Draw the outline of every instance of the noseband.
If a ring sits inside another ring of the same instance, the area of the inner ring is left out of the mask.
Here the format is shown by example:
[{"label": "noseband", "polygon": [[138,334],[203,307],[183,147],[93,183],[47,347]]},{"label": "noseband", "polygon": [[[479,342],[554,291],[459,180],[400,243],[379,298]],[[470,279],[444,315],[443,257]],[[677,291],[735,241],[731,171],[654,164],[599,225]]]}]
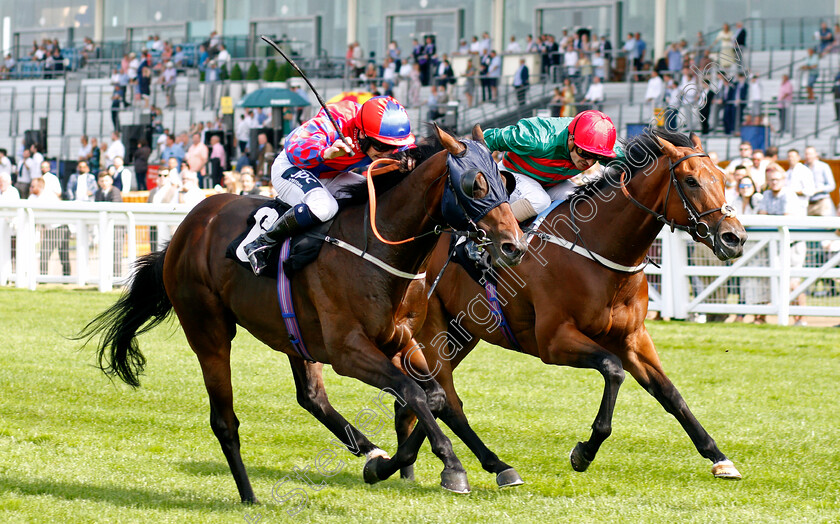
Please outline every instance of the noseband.
[{"label": "noseband", "polygon": [[[664,208],[666,213],[672,186],[676,188],[677,193],[689,217],[689,225],[676,224],[674,219],[668,219],[664,213],[659,213],[649,208],[634,198],[627,189],[624,180],[626,171],[622,170],[620,185],[623,193],[633,204],[653,216],[658,221],[669,226],[672,232],[676,229],[684,231],[699,239],[711,238],[714,244],[715,239],[711,231],[717,231],[725,218],[735,216],[735,209],[727,203],[720,208],[712,209],[702,212],[698,212],[694,205],[687,197],[681,183],[677,178],[675,171],[678,165],[688,159],[696,157],[710,157],[707,153],[700,152],[687,155],[675,162],[669,161],[669,171],[670,181],[665,199]],[[709,227],[701,218],[719,211],[722,215],[713,228]],[[701,225],[704,230],[701,234]]]}]

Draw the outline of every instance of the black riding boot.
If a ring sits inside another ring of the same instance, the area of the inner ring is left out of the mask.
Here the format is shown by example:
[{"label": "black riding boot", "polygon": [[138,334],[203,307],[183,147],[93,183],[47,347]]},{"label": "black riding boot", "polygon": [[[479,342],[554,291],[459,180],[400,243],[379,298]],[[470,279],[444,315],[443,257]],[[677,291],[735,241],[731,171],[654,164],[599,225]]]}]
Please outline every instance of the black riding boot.
[{"label": "black riding boot", "polygon": [[245,252],[255,274],[259,275],[267,266],[271,250],[278,242],[299,232],[305,227],[300,224],[294,207],[289,209],[265,232],[255,240],[244,247]]}]

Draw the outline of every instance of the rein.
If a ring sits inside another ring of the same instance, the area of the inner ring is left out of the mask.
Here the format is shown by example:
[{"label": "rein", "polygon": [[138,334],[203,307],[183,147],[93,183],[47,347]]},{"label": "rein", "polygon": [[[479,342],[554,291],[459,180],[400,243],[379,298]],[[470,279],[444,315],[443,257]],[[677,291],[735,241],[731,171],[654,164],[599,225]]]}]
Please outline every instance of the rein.
[{"label": "rein", "polygon": [[[720,211],[723,215],[713,228],[717,229],[725,218],[734,216],[734,209],[726,203],[720,209],[713,209],[700,213],[688,199],[680,183],[676,177],[675,169],[682,161],[695,157],[708,157],[707,153],[692,153],[680,159],[676,162],[670,162],[669,171],[670,180],[664,206],[666,210],[672,186],[676,188],[678,194],[689,216],[690,225],[676,224],[674,219],[668,219],[664,213],[659,213],[649,208],[634,198],[629,192],[625,183],[625,177],[626,171],[622,170],[620,181],[620,187],[625,196],[635,205],[654,217],[658,221],[670,227],[672,234],[676,228],[700,238],[709,238],[713,229],[700,220],[700,218]],[[537,230],[548,213],[560,204],[559,200],[536,219],[527,232],[541,239],[555,244],[594,261],[603,267],[614,271],[633,274],[643,270],[649,262],[655,264],[648,256],[640,265],[628,266],[614,262],[590,250],[581,236],[578,228],[575,243]],[[705,232],[701,235],[699,231],[700,223],[705,227]],[[574,212],[570,216],[574,225]]]},{"label": "rein", "polygon": [[[697,211],[695,207],[687,197],[681,183],[676,177],[675,169],[679,164],[688,159],[696,157],[709,157],[707,153],[701,152],[687,155],[673,163],[669,158],[669,174],[670,180],[663,207],[667,212],[667,206],[670,196],[672,186],[676,188],[679,197],[689,216],[689,225],[676,224],[673,218],[669,220],[664,213],[659,213],[649,208],[634,198],[629,192],[625,183],[625,177],[626,171],[622,170],[620,181],[620,187],[624,195],[636,206],[651,215],[658,221],[670,227],[672,233],[677,229],[685,231],[699,239],[712,238],[712,242],[716,241],[712,234],[713,229],[699,219],[705,216],[718,212],[723,214],[713,228],[718,229],[723,220],[728,217],[734,216],[735,212],[731,205],[725,204],[718,209],[711,209],[701,213]],[[700,233],[701,224],[705,228],[704,233]]]},{"label": "rein", "polygon": [[[372,177],[377,175],[391,172],[399,168],[399,160],[388,158],[381,158],[374,161],[368,166],[366,179],[367,183],[369,199],[369,207],[371,228],[376,238],[380,241],[387,245],[401,245],[421,238],[433,234],[438,235],[445,233],[476,239],[480,242],[486,242],[488,239],[485,231],[478,228],[472,220],[467,216],[471,224],[475,227],[476,231],[458,231],[454,229],[446,229],[442,226],[438,225],[431,231],[398,241],[391,241],[384,238],[379,232],[376,225],[376,210],[377,206],[375,189]],[[441,176],[447,176],[447,181],[451,188],[451,180],[448,176],[449,172],[447,167],[447,171]],[[377,164],[385,164],[388,166],[378,169],[374,169]]]}]

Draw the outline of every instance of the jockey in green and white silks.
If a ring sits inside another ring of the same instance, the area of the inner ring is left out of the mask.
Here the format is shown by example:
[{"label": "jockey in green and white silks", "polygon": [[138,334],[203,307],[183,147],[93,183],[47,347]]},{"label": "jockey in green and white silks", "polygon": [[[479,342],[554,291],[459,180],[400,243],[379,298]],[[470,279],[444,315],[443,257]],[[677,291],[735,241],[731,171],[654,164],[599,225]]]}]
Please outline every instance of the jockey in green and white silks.
[{"label": "jockey in green and white silks", "polygon": [[511,172],[516,180],[516,189],[511,195],[510,200],[514,215],[521,221],[531,218],[546,209],[552,201],[563,198],[575,188],[568,180],[600,161],[604,166],[613,158],[624,158],[624,152],[616,142],[616,129],[610,118],[600,111],[588,110],[580,113],[573,118],[537,117],[520,120],[517,124],[502,128],[484,130],[484,136],[487,146],[492,150],[505,152],[499,164],[500,170]]}]

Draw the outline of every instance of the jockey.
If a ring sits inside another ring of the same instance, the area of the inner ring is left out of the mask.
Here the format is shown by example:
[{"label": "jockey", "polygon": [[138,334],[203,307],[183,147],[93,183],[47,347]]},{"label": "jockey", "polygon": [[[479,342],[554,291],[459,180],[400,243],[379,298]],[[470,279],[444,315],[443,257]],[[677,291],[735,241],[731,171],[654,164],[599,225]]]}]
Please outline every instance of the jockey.
[{"label": "jockey", "polygon": [[514,216],[521,222],[531,218],[548,208],[551,202],[565,197],[571,191],[571,182],[564,182],[600,162],[605,165],[611,159],[624,157],[624,152],[616,142],[616,129],[610,118],[602,112],[595,110],[588,110],[580,113],[573,118],[537,117],[520,120],[517,124],[499,129],[488,129],[484,131],[484,138],[489,150],[505,152],[499,164],[500,170],[511,172],[516,180],[516,188],[509,198]]},{"label": "jockey", "polygon": [[341,188],[364,180],[364,176],[349,171],[356,168],[365,167],[375,160],[412,147],[415,140],[405,108],[393,98],[382,96],[372,98],[361,105],[350,100],[329,104],[327,108],[338,123],[347,142],[341,140],[333,125],[323,109],[313,118],[290,133],[285,142],[285,148],[276,158],[271,169],[271,180],[279,200],[292,207],[263,234],[244,248],[255,273],[259,275],[267,264],[270,249],[279,241],[309,227],[332,219],[338,211],[338,204],[334,196]]}]

